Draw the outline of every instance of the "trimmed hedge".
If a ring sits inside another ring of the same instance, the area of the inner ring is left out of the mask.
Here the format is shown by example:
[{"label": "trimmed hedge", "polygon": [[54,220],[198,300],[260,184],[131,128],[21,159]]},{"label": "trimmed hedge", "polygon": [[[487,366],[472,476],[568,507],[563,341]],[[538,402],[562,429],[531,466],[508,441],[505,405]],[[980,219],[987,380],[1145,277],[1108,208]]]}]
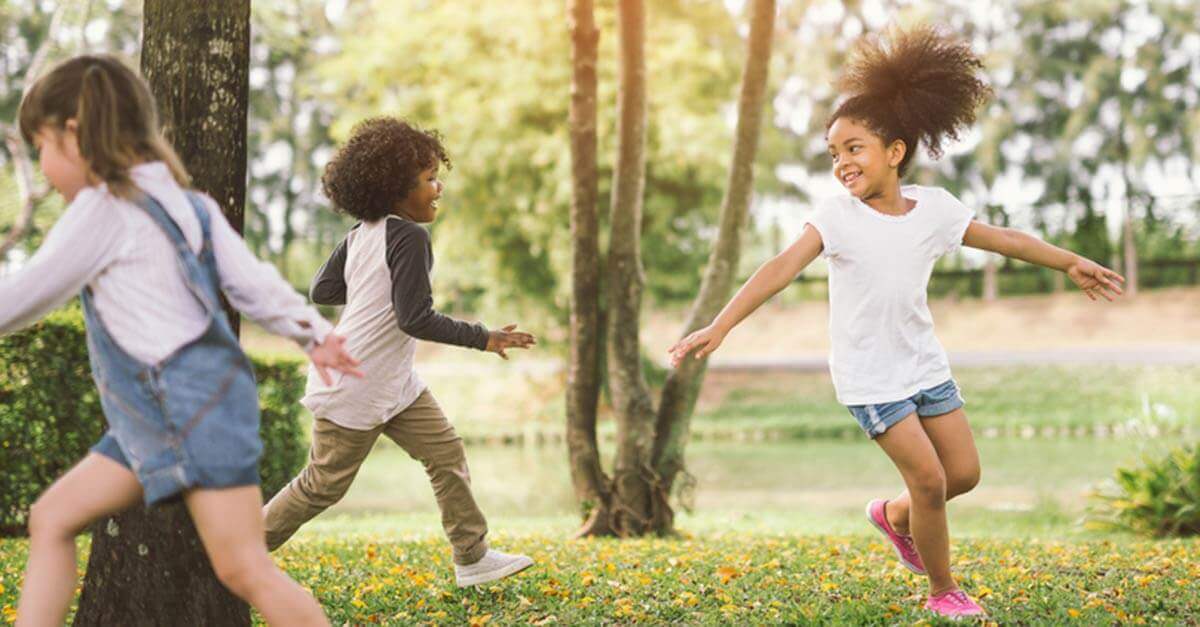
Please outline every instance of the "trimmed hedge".
[{"label": "trimmed hedge", "polygon": [[[78,305],[51,313],[45,320],[22,332],[0,338],[0,536],[24,535],[29,506],[46,487],[84,456],[105,431],[105,421],[89,368],[84,321]],[[283,359],[252,359],[259,385],[262,416],[260,432],[265,449],[260,467],[264,497],[270,497],[303,466],[307,449],[299,419],[302,407],[298,402],[306,383],[298,360]]]}]

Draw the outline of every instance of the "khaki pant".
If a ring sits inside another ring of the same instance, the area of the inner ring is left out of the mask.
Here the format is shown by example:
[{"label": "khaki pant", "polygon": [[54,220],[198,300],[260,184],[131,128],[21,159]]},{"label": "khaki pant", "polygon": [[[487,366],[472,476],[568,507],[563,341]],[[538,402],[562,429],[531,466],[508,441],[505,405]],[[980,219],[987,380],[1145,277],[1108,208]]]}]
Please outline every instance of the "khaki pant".
[{"label": "khaki pant", "polygon": [[303,524],[341,499],[348,489],[365,458],[381,433],[393,440],[413,458],[423,463],[431,482],[442,516],[443,527],[453,547],[454,562],[458,564],[471,564],[481,559],[487,550],[486,540],[487,526],[470,490],[470,480],[462,441],[429,391],[425,389],[414,403],[386,423],[368,431],[351,430],[322,419],[314,420],[308,465],[264,507],[266,539],[269,550],[274,550],[288,540]]}]

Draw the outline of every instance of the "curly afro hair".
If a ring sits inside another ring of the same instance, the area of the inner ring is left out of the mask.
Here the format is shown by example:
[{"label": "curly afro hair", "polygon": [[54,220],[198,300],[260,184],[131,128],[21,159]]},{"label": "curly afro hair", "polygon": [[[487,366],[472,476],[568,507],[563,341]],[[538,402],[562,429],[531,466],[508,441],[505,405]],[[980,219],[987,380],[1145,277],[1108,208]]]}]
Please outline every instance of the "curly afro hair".
[{"label": "curly afro hair", "polygon": [[977,76],[983,65],[967,43],[940,32],[930,25],[919,25],[907,31],[892,27],[882,36],[866,35],[857,42],[851,59],[837,83],[838,88],[849,95],[836,109],[826,124],[826,131],[838,119],[844,117],[858,121],[872,130],[888,145],[898,139],[904,141],[907,150],[899,166],[899,176],[904,176],[920,142],[934,159],[941,156],[943,138],[957,140],[961,131],[974,123],[977,109],[991,97],[993,91]]},{"label": "curly afro hair", "polygon": [[402,200],[416,187],[418,173],[440,162],[449,170],[452,165],[437,131],[425,130],[394,117],[374,117],[355,124],[349,141],[339,149],[326,166],[321,181],[325,195],[333,202],[335,210],[348,214],[362,221],[376,221],[391,213],[398,202]]}]

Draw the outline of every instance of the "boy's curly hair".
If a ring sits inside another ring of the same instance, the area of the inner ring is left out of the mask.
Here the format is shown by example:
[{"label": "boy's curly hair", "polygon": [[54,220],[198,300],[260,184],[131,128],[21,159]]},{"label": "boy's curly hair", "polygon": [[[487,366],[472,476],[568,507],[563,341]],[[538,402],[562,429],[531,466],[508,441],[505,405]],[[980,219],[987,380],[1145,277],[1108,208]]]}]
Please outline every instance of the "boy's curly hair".
[{"label": "boy's curly hair", "polygon": [[452,166],[438,132],[425,130],[393,117],[375,117],[366,119],[355,125],[350,138],[336,153],[326,165],[321,180],[325,195],[333,202],[335,210],[348,214],[362,221],[376,221],[393,212],[397,203],[405,198],[416,186],[419,172],[440,162],[449,170]]},{"label": "boy's curly hair", "polygon": [[977,108],[992,95],[992,90],[976,75],[982,68],[982,63],[967,43],[940,32],[930,25],[923,24],[906,31],[893,27],[882,35],[865,35],[857,44],[852,57],[837,83],[838,88],[849,95],[836,109],[826,124],[826,131],[838,118],[845,117],[859,121],[871,129],[889,145],[896,139],[904,140],[907,150],[899,166],[899,175],[903,177],[920,143],[924,143],[930,155],[935,158],[942,156],[942,138],[958,139],[960,131],[974,123]]}]

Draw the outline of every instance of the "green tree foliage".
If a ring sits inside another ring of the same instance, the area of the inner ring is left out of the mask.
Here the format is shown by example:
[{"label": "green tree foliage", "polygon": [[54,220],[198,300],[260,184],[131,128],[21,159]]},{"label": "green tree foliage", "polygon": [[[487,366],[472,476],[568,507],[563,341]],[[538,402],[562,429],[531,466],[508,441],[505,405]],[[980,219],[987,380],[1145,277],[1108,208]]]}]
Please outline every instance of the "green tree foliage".
[{"label": "green tree foliage", "polygon": [[245,236],[257,255],[274,260],[285,277],[298,285],[306,285],[318,266],[352,222],[328,211],[327,201],[320,195],[321,168],[332,147],[329,127],[335,117],[330,101],[316,97],[312,76],[318,62],[335,51],[334,28],[326,12],[325,3],[314,0],[283,0],[273,3],[254,3],[251,53],[249,135],[250,170]]},{"label": "green tree foliage", "polygon": [[[497,306],[503,302],[547,304],[559,315],[566,309],[570,252],[566,236],[571,186],[567,128],[570,70],[570,52],[563,3],[435,3],[412,1],[377,2],[351,9],[340,28],[340,55],[321,65],[319,81],[340,112],[333,131],[341,138],[356,119],[381,113],[397,114],[442,131],[455,162],[434,241],[441,264],[438,279],[441,288],[471,304]],[[696,290],[720,200],[732,133],[731,107],[736,97],[741,42],[736,22],[720,1],[672,0],[650,6],[647,52],[647,79],[654,85],[649,102],[647,180],[643,252],[649,293],[660,298],[687,296]],[[599,103],[615,102],[615,17],[611,1],[596,7],[600,30]],[[615,110],[610,106],[600,106],[600,207],[607,207],[614,146]]]},{"label": "green tree foliage", "polygon": [[1194,112],[1200,96],[1200,35],[1196,31],[1200,9],[1195,3],[1172,0],[1100,0],[1066,3],[1025,0],[988,4],[953,2],[933,7],[931,3],[902,2],[887,16],[866,10],[865,3],[820,1],[791,3],[786,19],[794,24],[792,61],[784,91],[797,160],[812,177],[823,176],[829,167],[822,140],[825,121],[838,95],[829,86],[855,37],[881,27],[887,22],[933,21],[969,39],[981,54],[996,98],[980,115],[975,134],[937,163],[922,161],[914,179],[946,186],[1001,223],[1009,221],[1003,207],[1013,204],[1013,180],[1022,180],[1041,190],[1028,223],[1042,234],[1107,264],[1119,245],[1105,211],[1125,200],[1142,222],[1137,242],[1151,247],[1142,254],[1179,256],[1195,249],[1194,202],[1160,198],[1161,190],[1150,189],[1147,175],[1152,169],[1194,172],[1200,135],[1200,117]]}]

